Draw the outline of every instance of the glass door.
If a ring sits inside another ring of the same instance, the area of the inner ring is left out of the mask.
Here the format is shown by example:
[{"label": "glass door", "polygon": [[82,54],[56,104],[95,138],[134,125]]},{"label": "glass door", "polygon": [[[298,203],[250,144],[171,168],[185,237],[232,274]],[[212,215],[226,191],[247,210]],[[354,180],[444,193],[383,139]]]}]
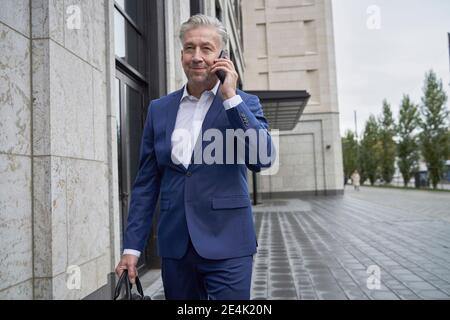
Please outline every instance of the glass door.
[{"label": "glass door", "polygon": [[[164,0],[115,0],[114,7],[114,38],[116,70],[115,84],[118,144],[119,183],[121,220],[121,246],[123,242],[123,234],[126,229],[131,191],[139,168],[140,147],[147,109],[148,105],[152,99],[158,98],[166,93],[165,62],[164,12]],[[157,206],[152,227],[152,232],[146,247],[139,260],[139,267],[160,268],[160,261],[156,253],[156,227],[159,214],[159,207]]]},{"label": "glass door", "polygon": [[[115,82],[117,124],[117,132],[119,176],[119,192],[121,215],[121,238],[122,240],[127,225],[129,202],[132,189],[139,167],[140,146],[142,137],[146,111],[145,98],[145,87],[140,85],[117,70]],[[139,267],[145,263],[145,254],[143,253],[139,260]],[[123,243],[120,248],[123,250]]]}]

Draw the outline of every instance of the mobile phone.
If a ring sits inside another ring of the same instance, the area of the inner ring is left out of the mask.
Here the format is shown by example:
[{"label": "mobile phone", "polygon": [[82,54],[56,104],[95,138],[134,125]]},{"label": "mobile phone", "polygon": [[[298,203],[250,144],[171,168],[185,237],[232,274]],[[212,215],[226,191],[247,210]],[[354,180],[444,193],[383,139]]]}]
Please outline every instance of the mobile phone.
[{"label": "mobile phone", "polygon": [[[217,76],[223,85],[224,79],[225,81],[226,73],[224,71],[220,70],[216,71],[216,73]],[[226,50],[222,50],[220,53],[219,58],[228,58],[228,55]]]}]

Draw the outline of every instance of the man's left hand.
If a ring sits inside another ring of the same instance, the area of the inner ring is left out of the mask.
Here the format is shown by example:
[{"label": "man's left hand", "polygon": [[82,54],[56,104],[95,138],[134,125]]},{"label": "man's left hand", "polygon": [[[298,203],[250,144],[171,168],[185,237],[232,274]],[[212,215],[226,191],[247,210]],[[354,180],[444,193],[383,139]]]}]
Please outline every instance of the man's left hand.
[{"label": "man's left hand", "polygon": [[219,70],[224,71],[226,75],[224,82],[221,87],[221,92],[224,99],[229,99],[235,96],[236,94],[237,81],[239,77],[236,71],[233,63],[230,59],[220,58],[221,59],[216,59],[214,64],[211,70],[212,74]]}]

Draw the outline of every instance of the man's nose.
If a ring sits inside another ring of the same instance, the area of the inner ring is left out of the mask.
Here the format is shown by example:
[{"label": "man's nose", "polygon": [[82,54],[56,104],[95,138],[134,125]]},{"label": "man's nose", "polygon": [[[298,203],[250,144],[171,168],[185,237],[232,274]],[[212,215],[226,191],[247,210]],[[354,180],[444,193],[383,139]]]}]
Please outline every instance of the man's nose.
[{"label": "man's nose", "polygon": [[195,50],[193,57],[193,61],[199,63],[197,62],[201,62],[205,59],[203,57],[200,49],[196,49],[198,50]]}]

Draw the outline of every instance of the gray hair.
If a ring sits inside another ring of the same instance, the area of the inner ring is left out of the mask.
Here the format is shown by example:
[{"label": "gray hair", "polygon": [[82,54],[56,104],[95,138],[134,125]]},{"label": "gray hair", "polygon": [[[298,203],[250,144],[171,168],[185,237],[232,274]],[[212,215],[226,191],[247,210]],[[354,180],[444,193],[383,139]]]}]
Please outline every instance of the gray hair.
[{"label": "gray hair", "polygon": [[215,28],[217,32],[220,36],[222,40],[222,49],[226,49],[226,46],[228,42],[229,38],[227,31],[221,21],[214,17],[208,16],[201,14],[197,14],[192,16],[185,22],[181,26],[179,35],[181,43],[183,43],[185,33],[193,29],[204,26],[211,27]]}]

